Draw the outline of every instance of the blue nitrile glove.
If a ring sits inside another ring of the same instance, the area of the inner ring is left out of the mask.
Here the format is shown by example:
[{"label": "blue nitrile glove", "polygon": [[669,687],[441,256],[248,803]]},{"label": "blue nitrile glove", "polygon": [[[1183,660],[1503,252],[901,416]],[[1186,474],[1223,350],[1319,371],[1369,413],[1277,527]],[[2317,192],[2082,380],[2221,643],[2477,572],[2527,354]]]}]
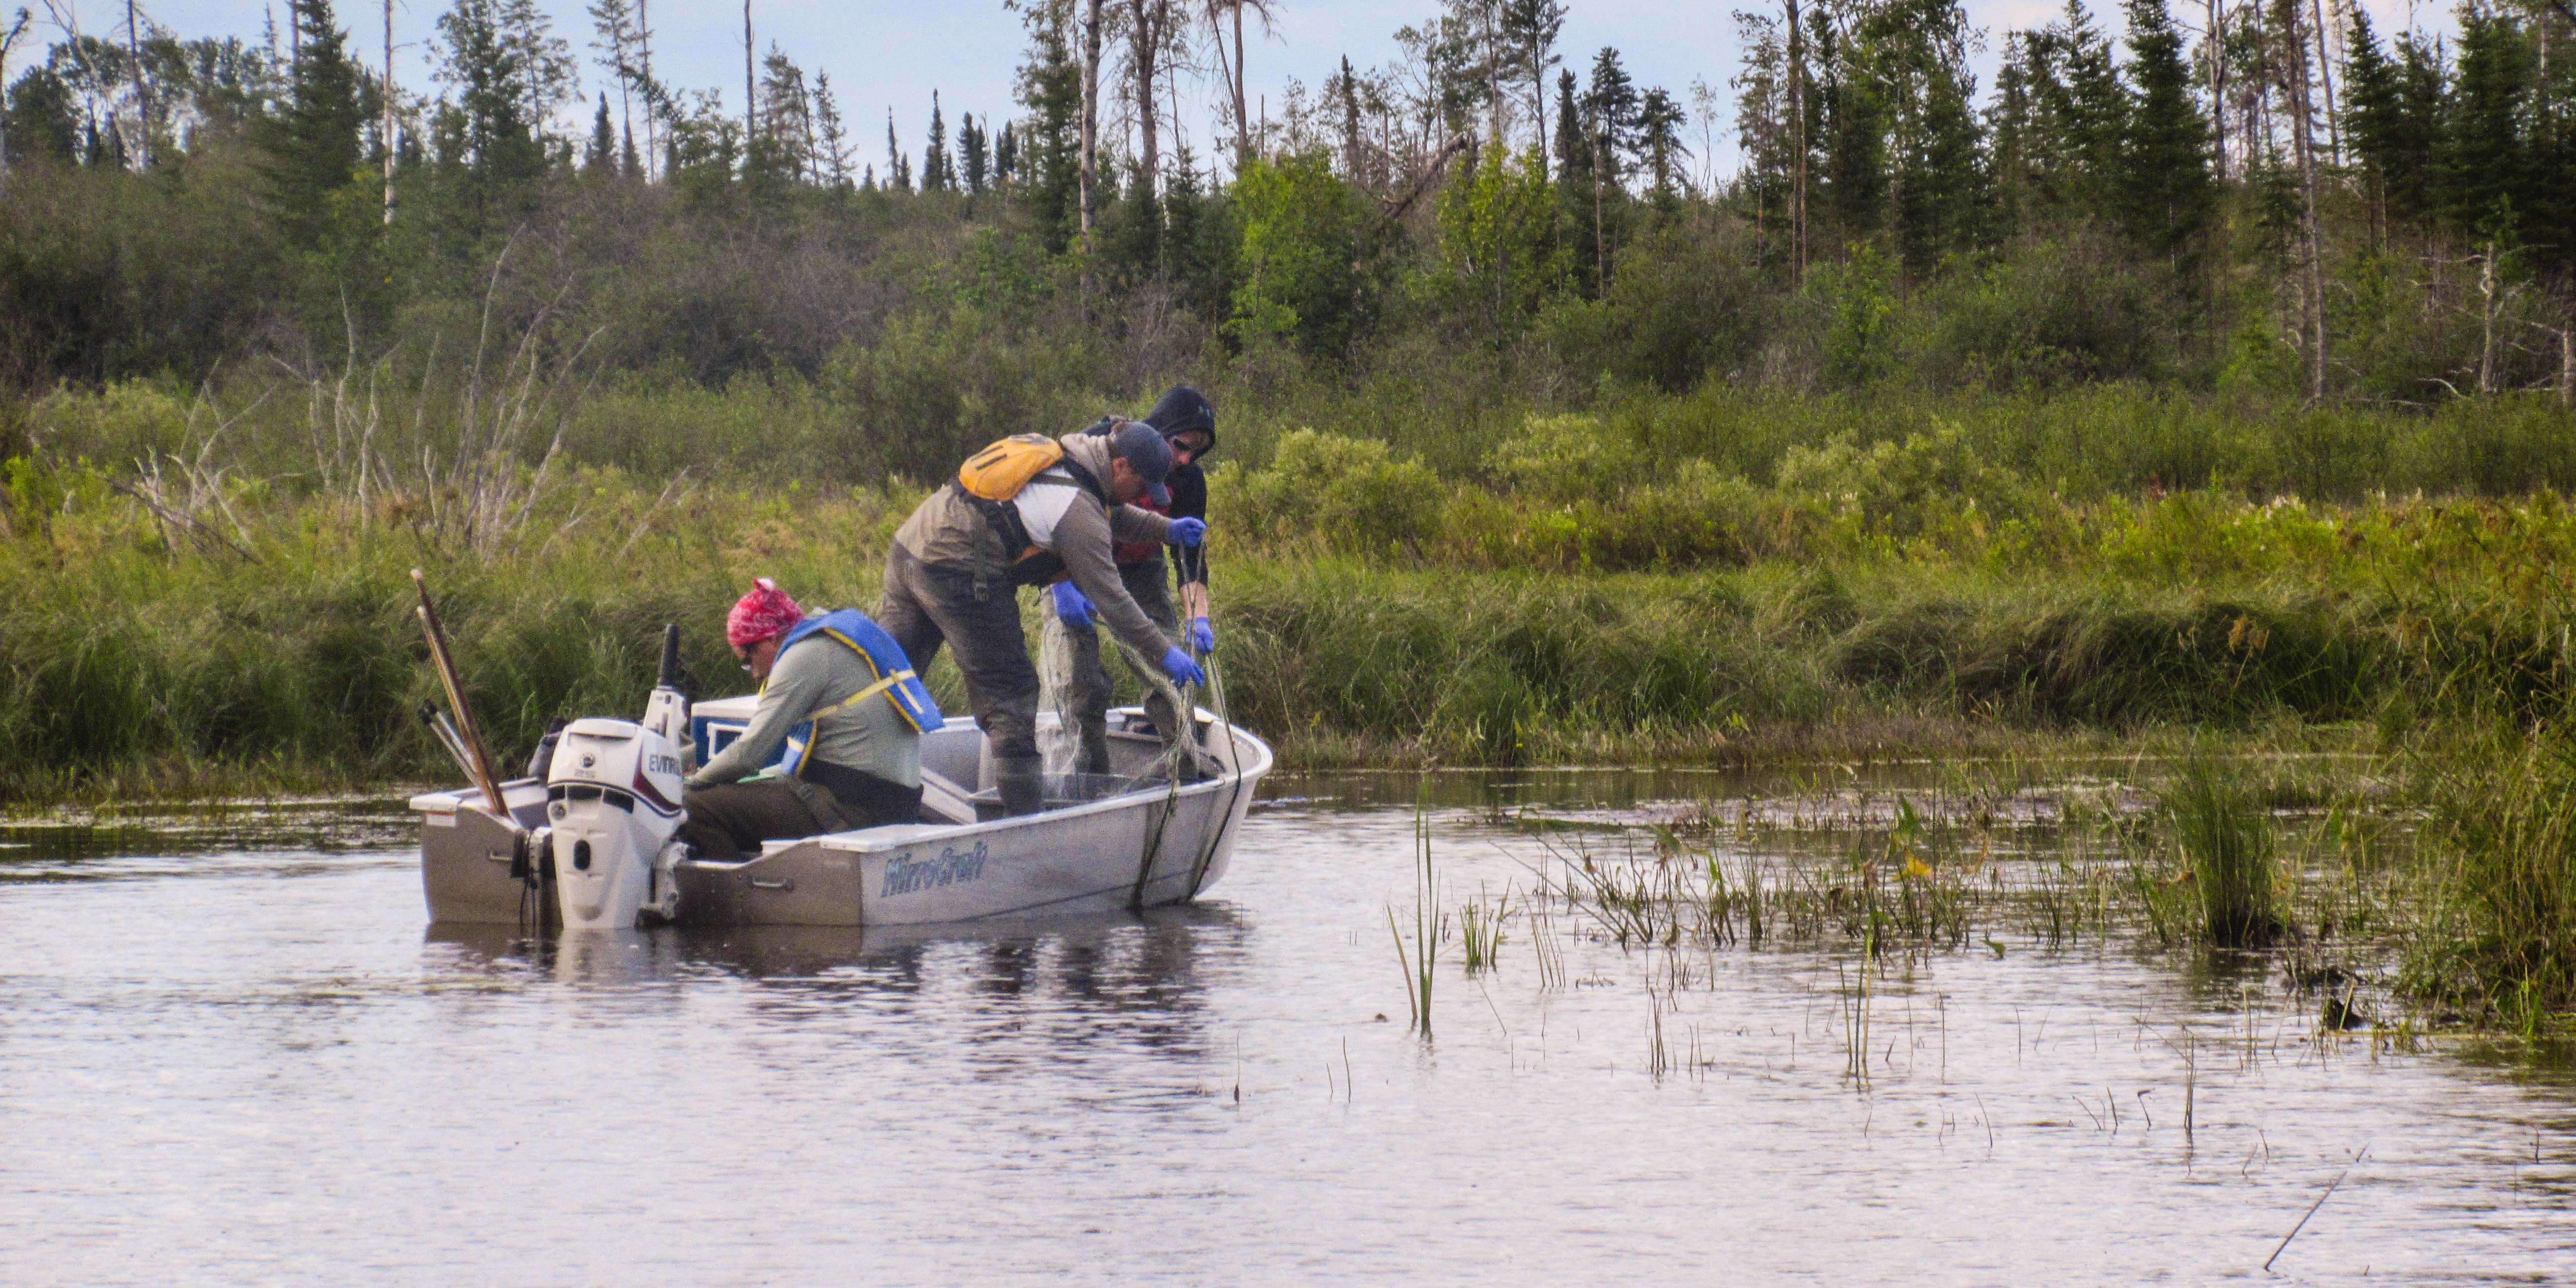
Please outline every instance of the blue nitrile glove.
[{"label": "blue nitrile glove", "polygon": [[1216,646],[1211,622],[1207,616],[1197,616],[1190,620],[1188,631],[1191,646],[1200,654],[1212,654]]},{"label": "blue nitrile glove", "polygon": [[1171,543],[1186,547],[1195,547],[1201,544],[1207,531],[1207,524],[1201,519],[1184,517],[1171,520],[1168,530],[1168,539]]},{"label": "blue nitrile glove", "polygon": [[1055,583],[1052,588],[1055,613],[1067,626],[1086,627],[1092,624],[1094,617],[1093,605],[1076,584],[1069,580]]},{"label": "blue nitrile glove", "polygon": [[1174,682],[1180,684],[1203,684],[1205,679],[1203,671],[1182,647],[1174,646],[1168,648],[1162,662],[1163,669]]}]

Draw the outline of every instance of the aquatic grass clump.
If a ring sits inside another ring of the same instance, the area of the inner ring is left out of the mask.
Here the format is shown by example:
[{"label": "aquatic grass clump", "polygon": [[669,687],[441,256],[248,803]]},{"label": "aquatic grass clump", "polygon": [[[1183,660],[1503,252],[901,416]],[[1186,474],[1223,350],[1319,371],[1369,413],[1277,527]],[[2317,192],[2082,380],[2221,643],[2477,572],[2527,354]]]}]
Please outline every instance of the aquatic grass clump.
[{"label": "aquatic grass clump", "polygon": [[1426,798],[1417,797],[1414,827],[1414,874],[1416,899],[1413,914],[1414,939],[1409,953],[1392,904],[1387,906],[1386,915],[1400,970],[1404,975],[1411,1030],[1426,1040],[1432,1037],[1432,1005],[1437,959],[1447,940],[1450,928],[1448,914],[1438,906],[1438,881],[1432,853],[1431,830]]},{"label": "aquatic grass clump", "polygon": [[1459,921],[1464,968],[1470,977],[1494,970],[1500,949],[1506,938],[1505,924],[1512,912],[1512,892],[1508,887],[1500,897],[1488,903],[1480,886],[1477,898],[1461,906]]},{"label": "aquatic grass clump", "polygon": [[2419,749],[2432,766],[2426,791],[2435,818],[2429,836],[2432,908],[2399,982],[2411,992],[2474,1008],[2527,1034],[2536,1034],[2576,1009],[2576,738],[2561,729],[2543,729],[2525,737],[2499,727],[2479,740]]},{"label": "aquatic grass clump", "polygon": [[2201,931],[2210,943],[2227,948],[2257,948],[2272,944],[2286,929],[2279,907],[2275,830],[2270,815],[2237,773],[2209,758],[2196,757],[2186,762],[2178,779],[2164,794],[2163,810],[2171,838],[2186,864],[2186,879],[2196,897]]}]

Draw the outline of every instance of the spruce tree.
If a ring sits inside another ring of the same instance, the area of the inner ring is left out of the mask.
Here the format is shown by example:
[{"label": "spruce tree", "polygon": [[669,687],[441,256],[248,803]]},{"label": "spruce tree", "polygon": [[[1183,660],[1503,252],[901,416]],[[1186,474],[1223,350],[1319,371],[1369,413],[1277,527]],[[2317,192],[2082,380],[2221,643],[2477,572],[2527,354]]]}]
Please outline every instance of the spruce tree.
[{"label": "spruce tree", "polygon": [[2119,209],[2135,241],[2152,256],[2180,268],[2190,256],[2213,212],[2215,193],[2211,172],[2210,132],[2194,97],[2194,76],[2184,59],[2182,39],[2161,0],[2126,0],[2132,58],[2128,71],[2135,88],[2134,104],[2127,121],[2121,156]]},{"label": "spruce tree", "polygon": [[921,187],[922,191],[944,191],[952,186],[948,169],[948,155],[946,131],[938,91],[934,89],[934,102],[927,143],[922,162]]},{"label": "spruce tree", "polygon": [[827,73],[817,71],[813,87],[814,143],[826,178],[833,186],[845,190],[850,187],[851,177],[847,169],[852,160],[850,144],[843,119]]},{"label": "spruce tree", "polygon": [[2389,217],[2390,178],[2404,162],[2404,97],[2398,64],[2387,57],[2365,12],[2355,8],[2346,42],[2347,54],[2344,71],[2344,127],[2362,178],[2365,198],[2372,213],[2374,229],[2383,234]]},{"label": "spruce tree", "polygon": [[1984,141],[1968,101],[1974,81],[1965,64],[1969,30],[1958,0],[1894,0],[1859,23],[1849,49],[1850,81],[1868,86],[1871,115],[1856,118],[1886,132],[1877,149],[1885,161],[1890,220],[1906,269],[1917,277],[1930,275],[1950,253],[1970,248],[1982,239],[1990,198]]},{"label": "spruce tree", "polygon": [[66,80],[48,67],[38,66],[25,71],[10,88],[7,96],[6,143],[8,163],[14,167],[40,158],[67,165],[77,160],[81,146],[81,130],[74,92]]},{"label": "spruce tree", "polygon": [[612,124],[608,105],[604,92],[599,95],[593,128],[584,158],[584,170],[593,177],[605,178],[613,173],[618,159],[615,131]]},{"label": "spruce tree", "polygon": [[1597,180],[1605,187],[1618,187],[1624,182],[1623,154],[1633,154],[1639,149],[1641,99],[1615,47],[1603,47],[1595,57],[1583,105],[1587,129],[1593,136],[1598,153],[1594,160]]},{"label": "spruce tree", "polygon": [[910,163],[901,151],[893,115],[889,107],[886,136],[888,165],[882,185],[889,190],[910,190]]},{"label": "spruce tree", "polygon": [[1824,72],[1817,87],[1820,113],[1818,136],[1822,144],[1820,205],[1827,216],[1828,235],[1818,240],[1827,246],[1873,239],[1884,226],[1888,204],[1889,160],[1887,153],[1890,113],[1884,92],[1849,42],[1825,24],[1820,6],[1814,44],[1817,64]]},{"label": "spruce tree", "polygon": [[1680,129],[1687,121],[1687,115],[1663,88],[1648,90],[1640,102],[1637,121],[1638,144],[1646,173],[1651,177],[1652,191],[1660,203],[1669,206],[1678,201],[1681,186],[1677,178],[1677,163],[1691,155],[1687,146],[1681,142]]},{"label": "spruce tree", "polygon": [[1996,218],[2005,237],[2023,233],[2034,225],[2041,203],[2043,176],[2032,146],[2036,120],[2030,85],[2033,65],[2032,33],[2009,32],[1997,74],[1994,97],[1988,113],[1991,172],[1996,194]]},{"label": "spruce tree", "polygon": [[1500,0],[1496,20],[1505,59],[1511,69],[1510,83],[1516,83],[1527,96],[1527,104],[1538,149],[1539,178],[1547,178],[1549,137],[1546,106],[1547,72],[1562,61],[1554,49],[1568,14],[1562,0]]},{"label": "spruce tree", "polygon": [[1049,2],[1026,7],[1031,46],[1018,71],[1016,100],[1031,113],[1018,131],[1006,126],[1003,168],[1041,231],[1041,239],[1051,252],[1061,253],[1080,230],[1080,114],[1082,102],[1081,66],[1073,54],[1070,7]]},{"label": "spruce tree", "polygon": [[2441,179],[2439,161],[2446,104],[2448,70],[2439,40],[2427,40],[2421,33],[2409,32],[2398,38],[2398,108],[2388,195],[2393,214],[2421,225],[2438,212]]},{"label": "spruce tree", "polygon": [[1600,286],[1596,257],[1592,252],[1598,239],[1594,182],[1593,144],[1587,135],[1578,101],[1576,76],[1571,70],[1561,70],[1558,78],[1555,142],[1558,159],[1556,190],[1558,209],[1559,246],[1567,252],[1577,286],[1585,295],[1597,295]]},{"label": "spruce tree", "polygon": [[339,28],[329,0],[292,0],[291,13],[302,36],[291,68],[286,99],[262,133],[270,192],[289,231],[308,245],[324,232],[331,194],[350,183],[362,157],[361,134],[367,120],[359,99],[359,74],[346,53],[346,33]]},{"label": "spruce tree", "polygon": [[2444,203],[2449,220],[2459,231],[2475,236],[2509,229],[2538,205],[2539,176],[2534,173],[2525,127],[2534,75],[2534,49],[2525,31],[2506,14],[2465,4],[2460,12],[2459,54],[2440,169],[2447,190]]},{"label": "spruce tree", "polygon": [[[1912,125],[1899,169],[1902,199],[1898,212],[1901,245],[1909,270],[1919,277],[1930,276],[1950,254],[1974,248],[1984,240],[1992,197],[1984,141],[1969,102],[1972,82],[1962,65],[1945,57],[1924,66],[1911,107]],[[1957,14],[1956,4],[1940,0],[1941,6]]]},{"label": "spruce tree", "polygon": [[552,35],[550,21],[533,0],[457,0],[438,20],[438,78],[453,89],[459,148],[467,179],[464,195],[468,232],[479,232],[546,170],[546,151],[539,132],[553,110],[570,92],[574,65],[565,42]]},{"label": "spruce tree", "polygon": [[2120,81],[2110,40],[2095,24],[2080,0],[2068,0],[2062,29],[2065,87],[2060,123],[2066,155],[2074,162],[2080,179],[2069,196],[2094,212],[2107,208],[2117,188],[2130,101]]},{"label": "spruce tree", "polygon": [[960,141],[965,189],[969,194],[981,194],[986,188],[988,177],[988,151],[983,131],[971,114],[961,114]]}]

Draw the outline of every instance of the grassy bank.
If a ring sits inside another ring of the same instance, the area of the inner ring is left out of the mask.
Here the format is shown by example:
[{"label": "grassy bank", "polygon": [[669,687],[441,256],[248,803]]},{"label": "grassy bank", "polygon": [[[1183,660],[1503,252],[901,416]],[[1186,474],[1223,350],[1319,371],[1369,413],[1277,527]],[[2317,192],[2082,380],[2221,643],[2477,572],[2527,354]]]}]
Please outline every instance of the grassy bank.
[{"label": "grassy bank", "polygon": [[[1383,558],[1317,548],[1313,533],[1217,549],[1222,656],[1239,717],[1278,736],[1292,762],[1737,761],[1803,755],[1898,757],[1986,745],[2100,741],[2215,727],[2285,739],[2386,740],[2429,718],[2555,712],[2566,677],[2557,598],[2522,585],[2502,548],[2567,540],[2553,508],[2392,503],[2338,512],[2184,500],[2079,512],[2047,561],[1921,549],[1878,557],[1821,527],[1811,550],[1660,572],[1510,572],[1448,563],[1439,551]],[[873,604],[887,536],[912,498],[872,490],[816,500],[699,493],[677,503],[611,475],[583,475],[510,550],[445,558],[428,536],[332,501],[281,507],[211,551],[95,482],[75,485],[45,527],[0,551],[0,791],[20,801],[172,775],[169,766],[253,766],[285,776],[379,780],[446,772],[409,713],[435,694],[412,619],[408,567],[432,566],[475,700],[506,756],[524,750],[553,717],[634,707],[647,686],[658,625],[681,621],[693,685],[712,694],[744,683],[720,641],[720,614],[752,575],[775,575],[810,604]],[[2455,555],[2432,551],[2455,526],[2463,535]],[[933,683],[953,699],[955,678],[942,664]],[[1505,504],[1476,492],[1462,506]]]},{"label": "grassy bank", "polygon": [[[1847,434],[1782,447],[1756,474],[1660,449],[1614,417],[1532,417],[1494,441],[1474,471],[1441,471],[1383,442],[1298,429],[1213,473],[1222,654],[1240,716],[1277,736],[1292,763],[1740,761],[1808,755],[1907,756],[1944,748],[2122,741],[2187,730],[2259,731],[2265,739],[2394,747],[2427,722],[2556,720],[2572,679],[2567,605],[2576,519],[2551,491],[2325,502],[2232,489],[2070,492],[2003,462],[1956,427],[1869,442]],[[34,801],[105,783],[239,781],[244,766],[291,781],[369,781],[445,772],[411,712],[434,693],[410,614],[409,567],[433,568],[477,703],[507,756],[558,716],[631,707],[646,686],[656,628],[681,621],[693,683],[706,693],[740,686],[716,623],[751,576],[775,575],[810,604],[872,605],[886,544],[918,487],[630,475],[619,468],[464,461],[416,485],[256,481],[200,464],[111,472],[53,457],[11,465],[0,589],[0,796]]]}]

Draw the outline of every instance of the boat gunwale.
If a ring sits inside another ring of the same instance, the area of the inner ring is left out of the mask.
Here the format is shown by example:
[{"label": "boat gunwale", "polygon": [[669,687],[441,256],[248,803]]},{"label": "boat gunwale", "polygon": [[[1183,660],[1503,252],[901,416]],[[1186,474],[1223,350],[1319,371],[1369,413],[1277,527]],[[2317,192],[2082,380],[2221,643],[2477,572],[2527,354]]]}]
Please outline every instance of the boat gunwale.
[{"label": "boat gunwale", "polygon": [[[1275,752],[1266,741],[1241,726],[1229,724],[1238,747],[1247,742],[1260,753],[1250,766],[1241,764],[1216,777],[1164,791],[1136,790],[1033,814],[964,823],[908,823],[814,834],[733,864],[691,859],[690,864],[716,870],[736,870],[810,844],[839,853],[881,853],[963,836],[993,834],[1025,827],[1037,822],[1086,818],[1159,802],[1192,799],[1266,775],[1275,763]],[[465,808],[489,814],[470,798],[474,793],[470,787],[418,794],[406,802],[412,811],[426,815],[450,814]],[[542,779],[523,778],[500,784],[505,793],[512,787],[531,784],[543,787]],[[905,836],[871,835],[897,828],[915,829]]]}]

